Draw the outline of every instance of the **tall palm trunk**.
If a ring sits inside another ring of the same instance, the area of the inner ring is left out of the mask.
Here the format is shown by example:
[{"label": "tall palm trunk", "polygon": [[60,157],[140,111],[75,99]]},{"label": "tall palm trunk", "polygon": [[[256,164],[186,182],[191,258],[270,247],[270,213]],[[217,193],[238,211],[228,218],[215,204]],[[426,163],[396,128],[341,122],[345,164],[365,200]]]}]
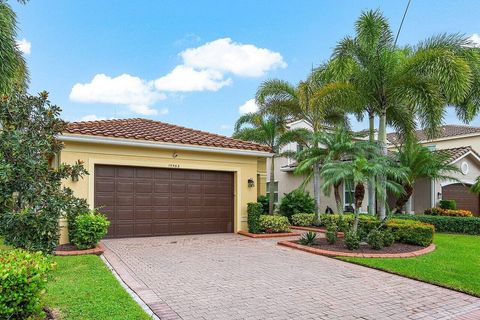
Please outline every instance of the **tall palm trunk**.
[{"label": "tall palm trunk", "polygon": [[[386,125],[386,114],[384,111],[379,117],[379,135],[378,137],[381,154],[383,156],[387,156],[387,148]],[[386,177],[382,175],[378,177],[380,183],[380,187],[384,193],[378,199],[379,212],[379,216],[380,220],[384,220],[386,217]]]},{"label": "tall palm trunk", "polygon": [[315,213],[316,221],[319,222],[320,220],[320,170],[319,165],[318,163],[314,165],[313,172],[313,187],[315,203]]},{"label": "tall palm trunk", "polygon": [[365,189],[364,184],[360,182],[356,184],[354,193],[355,209],[355,217],[353,227],[353,232],[357,232],[358,228],[359,218],[360,209],[362,205],[365,193]]},{"label": "tall palm trunk", "polygon": [[[375,181],[375,177],[368,182],[368,214],[373,215],[375,214],[375,189],[374,185]],[[376,142],[375,141],[375,129],[374,118],[374,114],[373,112],[369,112],[369,141],[372,143]]]},{"label": "tall palm trunk", "polygon": [[334,184],[333,189],[334,187],[334,193],[336,205],[337,214],[343,214],[343,209],[342,200],[340,194],[340,187],[341,183],[337,183],[339,184]]},{"label": "tall palm trunk", "polygon": [[272,215],[273,215],[274,209],[274,203],[275,183],[275,156],[272,156],[271,159],[270,174],[269,193],[269,214]]}]

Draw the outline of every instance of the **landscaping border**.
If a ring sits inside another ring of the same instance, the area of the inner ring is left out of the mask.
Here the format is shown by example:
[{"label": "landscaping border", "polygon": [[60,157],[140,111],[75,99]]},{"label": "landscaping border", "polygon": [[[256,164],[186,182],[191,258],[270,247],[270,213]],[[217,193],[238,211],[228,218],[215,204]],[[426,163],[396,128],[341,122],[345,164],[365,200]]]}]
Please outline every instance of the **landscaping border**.
[{"label": "landscaping border", "polygon": [[59,256],[74,256],[92,254],[96,255],[100,255],[104,253],[104,248],[103,246],[100,242],[95,248],[83,250],[74,250],[66,251],[68,250],[62,251],[54,251],[54,255]]},{"label": "landscaping border", "polygon": [[292,232],[284,233],[268,233],[256,234],[241,230],[236,233],[238,234],[252,238],[269,238],[286,237],[299,236],[299,233]]},{"label": "landscaping border", "polygon": [[349,257],[372,258],[409,258],[423,255],[431,252],[435,250],[436,246],[434,244],[430,244],[429,246],[422,249],[411,252],[403,253],[368,253],[342,252],[320,249],[302,245],[291,241],[286,240],[284,241],[279,241],[277,245],[285,246],[294,249],[299,250],[310,253],[331,257]]}]

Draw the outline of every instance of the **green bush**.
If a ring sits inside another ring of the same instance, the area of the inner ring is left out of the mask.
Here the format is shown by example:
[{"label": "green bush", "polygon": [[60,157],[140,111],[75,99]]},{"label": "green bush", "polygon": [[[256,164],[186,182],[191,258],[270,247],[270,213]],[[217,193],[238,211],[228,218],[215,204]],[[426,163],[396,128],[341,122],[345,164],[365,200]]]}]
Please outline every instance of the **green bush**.
[{"label": "green bush", "polygon": [[440,200],[439,203],[439,207],[443,209],[457,210],[456,209],[456,201],[454,200]]},{"label": "green bush", "polygon": [[75,245],[80,249],[87,249],[94,248],[98,243],[106,234],[108,230],[110,223],[104,215],[94,210],[94,211],[84,214],[77,216],[75,220],[75,225],[76,227],[72,237],[71,242]]},{"label": "green bush", "polygon": [[359,248],[360,244],[360,239],[357,233],[352,231],[349,231],[345,233],[344,238],[347,249],[352,250],[356,250]]},{"label": "green bush", "polygon": [[400,219],[414,220],[434,225],[437,232],[457,233],[464,234],[476,235],[480,235],[480,217],[460,217],[444,216],[422,215],[394,215],[393,218]]},{"label": "green bush", "polygon": [[54,265],[49,259],[40,252],[33,253],[20,249],[0,251],[0,319],[41,319],[45,316],[42,310],[43,295],[49,271],[53,269]]},{"label": "green bush", "polygon": [[315,214],[311,213],[299,213],[292,215],[291,220],[293,225],[296,226],[300,226],[304,227],[311,226],[313,225],[315,218]]},{"label": "green bush", "polygon": [[247,217],[248,229],[250,233],[259,233],[261,232],[260,221],[260,216],[261,216],[263,212],[263,208],[261,203],[258,203],[252,202],[247,204]]},{"label": "green bush", "polygon": [[272,233],[289,232],[290,230],[290,224],[287,217],[279,215],[261,215],[260,218],[260,225],[261,231],[267,232],[268,233]]},{"label": "green bush", "polygon": [[265,195],[259,195],[257,198],[257,203],[258,203],[262,204],[262,213],[264,214],[268,214],[269,212],[269,196]]},{"label": "green bush", "polygon": [[315,203],[314,199],[308,193],[298,189],[286,194],[285,194],[281,201],[279,208],[280,214],[285,215],[291,222],[291,218],[294,214],[301,213],[310,212],[314,212],[315,208]]},{"label": "green bush", "polygon": [[337,227],[334,225],[332,224],[328,226],[325,234],[327,242],[330,244],[335,244],[337,240]]},{"label": "green bush", "polygon": [[309,231],[309,232],[304,233],[301,237],[298,242],[303,245],[305,245],[309,246],[313,244],[314,243],[317,236],[318,235],[314,232]]},{"label": "green bush", "polygon": [[370,232],[367,237],[367,242],[370,246],[371,248],[375,250],[379,250],[383,248],[384,246],[384,236],[382,231],[375,229]]},{"label": "green bush", "polygon": [[383,246],[385,247],[389,247],[394,244],[395,240],[395,237],[393,233],[387,230],[384,230],[383,233]]},{"label": "green bush", "polygon": [[[353,224],[354,220],[354,214],[345,214],[341,215],[339,214],[321,214],[320,217],[321,226],[327,227],[332,224],[336,225],[339,231],[346,232],[350,230]],[[371,215],[367,215],[361,214],[359,217],[359,230],[368,232],[372,229],[378,226],[380,223],[377,218]]]},{"label": "green bush", "polygon": [[432,242],[435,231],[435,227],[433,225],[412,220],[392,219],[386,223],[387,228],[394,234],[397,241],[402,243],[411,244],[422,246],[429,246]]}]

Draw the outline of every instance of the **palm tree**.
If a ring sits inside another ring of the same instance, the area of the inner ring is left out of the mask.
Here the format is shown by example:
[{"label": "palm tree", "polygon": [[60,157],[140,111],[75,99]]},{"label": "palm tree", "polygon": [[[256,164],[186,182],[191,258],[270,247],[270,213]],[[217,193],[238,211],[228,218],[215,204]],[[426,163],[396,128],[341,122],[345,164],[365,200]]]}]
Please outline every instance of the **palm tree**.
[{"label": "palm tree", "polygon": [[395,159],[400,166],[407,169],[407,179],[401,182],[404,192],[398,198],[395,205],[395,211],[400,212],[404,206],[406,214],[411,214],[411,196],[414,191],[414,182],[420,179],[425,178],[440,180],[458,180],[447,174],[461,171],[454,165],[449,163],[449,157],[447,153],[440,150],[434,152],[423,146],[414,138],[410,137],[403,144],[398,147],[395,155]]},{"label": "palm tree", "polygon": [[269,214],[273,214],[274,204],[275,172],[275,159],[280,153],[282,147],[289,143],[290,134],[287,130],[285,119],[283,117],[270,115],[263,115],[259,113],[249,113],[241,116],[237,121],[235,125],[233,137],[239,139],[251,141],[263,144],[269,146],[274,154],[271,158],[269,193]]},{"label": "palm tree", "polygon": [[406,175],[405,169],[394,165],[392,159],[380,155],[377,151],[377,156],[369,159],[365,154],[360,154],[351,160],[347,161],[338,160],[336,161],[329,161],[324,164],[321,171],[321,175],[324,179],[325,183],[332,185],[352,180],[355,187],[354,196],[355,219],[352,231],[357,232],[360,209],[362,205],[365,193],[365,184],[374,181],[375,190],[380,196],[385,191],[384,184],[379,181],[373,179],[377,176],[382,175],[392,178],[386,180],[385,185],[386,189],[396,194],[402,192],[402,186],[395,181],[405,179]]},{"label": "palm tree", "polygon": [[[3,1],[0,1],[0,55],[1,59],[0,68],[0,95],[10,94],[14,90],[25,90],[28,79],[28,74],[25,61],[16,43],[17,28],[16,15],[8,4]],[[26,1],[18,1],[22,3]]]},{"label": "palm tree", "polygon": [[[425,128],[429,138],[437,134],[438,127],[443,121],[445,107],[449,105],[455,107],[459,117],[466,122],[472,120],[480,107],[480,50],[473,47],[471,42],[465,37],[460,35],[441,35],[430,38],[413,47],[397,48],[388,20],[378,11],[364,11],[355,24],[356,33],[355,38],[347,37],[341,40],[334,50],[332,68],[357,91],[359,100],[355,104],[362,104],[364,112],[369,114],[371,133],[373,128],[373,115],[379,116],[378,133],[378,141],[383,155],[387,155],[387,145],[386,130],[387,124],[392,126],[401,133],[407,133],[415,127],[413,119],[417,118],[420,125]],[[385,218],[385,198],[379,197],[379,218]],[[378,177],[384,185],[386,177]]]},{"label": "palm tree", "polygon": [[470,187],[470,191],[474,193],[480,193],[480,176],[478,177],[477,177],[474,184]]},{"label": "palm tree", "polygon": [[[305,121],[310,126],[313,133],[316,134],[324,130],[325,126],[339,124],[343,126],[348,125],[348,119],[344,110],[340,107],[343,103],[344,94],[342,90],[336,90],[338,84],[329,81],[330,76],[327,71],[326,65],[312,72],[307,79],[294,86],[287,82],[282,80],[268,80],[262,83],[258,89],[256,95],[256,101],[260,108],[260,112],[284,117],[294,119],[300,119]],[[309,162],[313,176],[313,187],[315,202],[315,211],[318,216],[320,209],[320,166],[321,162]],[[320,157],[316,159],[320,161]]]}]

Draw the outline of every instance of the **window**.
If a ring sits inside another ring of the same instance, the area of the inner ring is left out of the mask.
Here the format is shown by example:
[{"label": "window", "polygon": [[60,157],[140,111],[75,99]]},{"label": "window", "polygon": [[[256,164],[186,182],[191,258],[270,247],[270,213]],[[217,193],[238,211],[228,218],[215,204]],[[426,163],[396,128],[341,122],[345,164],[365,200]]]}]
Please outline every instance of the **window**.
[{"label": "window", "polygon": [[297,142],[296,151],[297,153],[301,152],[303,149],[303,145],[302,145],[298,143]]},{"label": "window", "polygon": [[436,149],[436,145],[430,145],[426,146],[430,151],[435,151]]},{"label": "window", "polygon": [[[273,200],[274,198],[274,203],[278,203],[278,181],[275,181],[274,184],[274,193]],[[270,196],[269,192],[270,188],[270,182],[267,182],[267,186],[266,184],[267,190],[267,196]]]},{"label": "window", "polygon": [[354,181],[352,180],[345,180],[343,185],[344,189],[344,205],[345,207],[350,206],[354,207],[354,190],[355,192]]}]

